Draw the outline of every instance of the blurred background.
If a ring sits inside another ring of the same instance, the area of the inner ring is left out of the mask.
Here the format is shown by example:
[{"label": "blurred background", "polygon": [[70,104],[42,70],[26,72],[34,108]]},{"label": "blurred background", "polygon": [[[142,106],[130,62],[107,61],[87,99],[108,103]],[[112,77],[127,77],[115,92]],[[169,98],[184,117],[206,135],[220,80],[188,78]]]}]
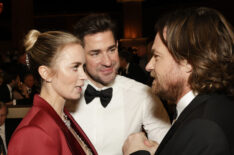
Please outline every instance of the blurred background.
[{"label": "blurred background", "polygon": [[[145,73],[140,73],[140,75],[147,75],[143,79],[148,81],[138,81],[150,85],[151,85],[152,80],[149,75],[144,69],[150,57],[150,51],[155,34],[154,27],[155,22],[164,14],[170,11],[180,8],[195,7],[202,6],[214,8],[220,11],[233,26],[234,24],[234,15],[233,0],[0,0],[0,86],[9,81],[8,75],[17,74],[21,80],[17,82],[21,85],[24,84],[26,89],[21,90],[30,90],[30,94],[27,94],[28,97],[26,102],[24,97],[17,98],[17,106],[9,106],[9,113],[7,118],[12,121],[11,125],[13,125],[12,129],[14,129],[30,108],[32,104],[33,92],[37,92],[37,83],[30,74],[25,63],[25,52],[23,48],[23,40],[26,33],[31,29],[36,29],[42,32],[50,30],[60,30],[70,32],[72,32],[74,24],[81,18],[91,13],[109,13],[112,18],[117,22],[118,26],[119,53],[123,58],[126,53],[131,53],[131,61],[138,65]],[[164,104],[172,119],[173,117],[173,106],[168,106]],[[26,86],[28,77],[33,81],[33,87]],[[18,105],[18,101],[23,101],[22,106]],[[21,94],[25,92],[18,89]]]},{"label": "blurred background", "polygon": [[233,0],[0,0],[0,52],[6,52],[10,53],[22,50],[22,43],[23,37],[30,29],[34,28],[41,31],[56,30],[72,31],[73,26],[77,20],[89,13],[101,12],[110,14],[114,20],[118,23],[119,33],[119,39],[122,46],[134,48],[133,49],[137,52],[139,56],[144,54],[146,52],[148,43],[152,41],[155,34],[154,29],[154,24],[161,15],[169,11],[179,8],[183,8],[193,6],[205,6],[214,8],[219,10],[233,25],[234,21]]}]

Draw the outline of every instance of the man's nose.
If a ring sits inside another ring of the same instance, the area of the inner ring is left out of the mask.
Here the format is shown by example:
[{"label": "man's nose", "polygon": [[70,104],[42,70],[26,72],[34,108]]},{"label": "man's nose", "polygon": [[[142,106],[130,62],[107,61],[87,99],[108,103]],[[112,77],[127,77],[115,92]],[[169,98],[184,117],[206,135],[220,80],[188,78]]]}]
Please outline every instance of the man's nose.
[{"label": "man's nose", "polygon": [[154,68],[153,59],[152,57],[149,62],[147,64],[145,68],[147,72],[148,71],[149,72],[154,69],[153,66]]},{"label": "man's nose", "polygon": [[111,59],[109,55],[108,54],[104,54],[102,60],[102,64],[104,64],[106,66],[110,66],[111,64]]}]

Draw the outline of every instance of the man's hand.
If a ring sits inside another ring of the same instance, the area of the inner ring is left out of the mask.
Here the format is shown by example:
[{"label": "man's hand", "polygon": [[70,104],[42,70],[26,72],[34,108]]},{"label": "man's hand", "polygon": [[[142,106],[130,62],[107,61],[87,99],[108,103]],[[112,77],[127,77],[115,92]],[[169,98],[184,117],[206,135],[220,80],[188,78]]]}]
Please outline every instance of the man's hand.
[{"label": "man's hand", "polygon": [[142,132],[138,132],[140,133],[134,133],[128,136],[128,137],[123,146],[123,153],[124,155],[128,155],[134,152],[141,150],[145,150],[150,152],[150,154],[154,154],[158,146],[158,144],[154,141],[148,140],[144,133]]}]

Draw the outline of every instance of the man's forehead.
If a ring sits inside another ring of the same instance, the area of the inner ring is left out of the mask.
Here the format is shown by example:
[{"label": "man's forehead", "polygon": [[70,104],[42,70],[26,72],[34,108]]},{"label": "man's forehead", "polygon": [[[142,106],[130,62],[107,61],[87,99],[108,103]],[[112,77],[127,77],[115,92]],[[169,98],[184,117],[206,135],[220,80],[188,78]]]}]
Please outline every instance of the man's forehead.
[{"label": "man's forehead", "polygon": [[159,33],[157,33],[157,34],[154,41],[151,51],[153,53],[159,53],[158,47],[159,48],[164,45],[159,35]]}]

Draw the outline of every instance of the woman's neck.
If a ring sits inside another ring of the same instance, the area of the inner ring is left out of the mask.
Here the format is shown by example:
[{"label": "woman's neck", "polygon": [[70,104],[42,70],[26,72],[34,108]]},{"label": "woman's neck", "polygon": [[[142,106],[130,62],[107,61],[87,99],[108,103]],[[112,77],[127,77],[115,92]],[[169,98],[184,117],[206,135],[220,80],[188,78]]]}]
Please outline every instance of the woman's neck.
[{"label": "woman's neck", "polygon": [[64,97],[63,99],[62,97],[57,95],[54,91],[49,91],[49,89],[42,87],[40,95],[42,98],[48,102],[48,104],[50,104],[52,108],[56,111],[59,116],[63,119],[63,111],[65,103]]}]

